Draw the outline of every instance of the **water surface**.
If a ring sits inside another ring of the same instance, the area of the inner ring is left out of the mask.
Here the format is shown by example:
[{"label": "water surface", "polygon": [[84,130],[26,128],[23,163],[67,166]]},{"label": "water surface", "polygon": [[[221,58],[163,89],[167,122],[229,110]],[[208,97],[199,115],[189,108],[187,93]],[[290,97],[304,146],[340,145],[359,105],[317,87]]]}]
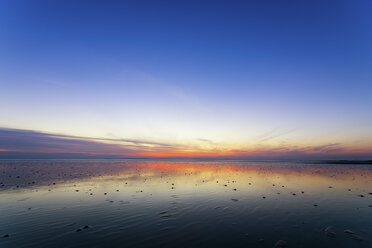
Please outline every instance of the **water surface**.
[{"label": "water surface", "polygon": [[286,162],[205,161],[100,160],[1,160],[0,165],[0,247],[180,247],[273,247],[280,240],[284,240],[288,247],[372,247],[372,165],[360,165]]}]

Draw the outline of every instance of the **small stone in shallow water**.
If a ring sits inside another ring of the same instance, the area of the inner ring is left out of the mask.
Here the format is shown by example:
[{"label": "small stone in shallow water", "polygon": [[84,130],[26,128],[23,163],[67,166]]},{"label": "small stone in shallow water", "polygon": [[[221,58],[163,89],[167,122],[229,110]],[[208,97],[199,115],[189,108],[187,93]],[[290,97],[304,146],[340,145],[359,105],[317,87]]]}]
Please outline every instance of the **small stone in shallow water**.
[{"label": "small stone in shallow water", "polygon": [[328,226],[325,230],[325,234],[329,237],[336,237],[336,233],[333,226]]},{"label": "small stone in shallow water", "polygon": [[237,188],[233,189],[235,191],[238,189],[235,189]]},{"label": "small stone in shallow water", "polygon": [[88,229],[90,227],[87,225],[82,228],[84,229]]},{"label": "small stone in shallow water", "polygon": [[316,207],[319,205],[315,204],[312,206]]},{"label": "small stone in shallow water", "polygon": [[261,197],[264,199],[266,199],[266,197],[264,196]]},{"label": "small stone in shallow water", "polygon": [[3,238],[8,238],[9,236],[9,234],[5,234],[4,236],[3,234]]},{"label": "small stone in shallow water", "polygon": [[363,197],[365,196],[362,194],[358,196]]},{"label": "small stone in shallow water", "polygon": [[230,200],[237,202],[239,200],[237,199],[233,198]]},{"label": "small stone in shallow water", "polygon": [[351,235],[350,234],[350,238],[357,241],[363,241],[363,238],[355,234]]},{"label": "small stone in shallow water", "polygon": [[286,241],[282,240],[279,240],[279,242],[278,240],[274,246],[274,248],[282,248],[287,247],[287,245]]},{"label": "small stone in shallow water", "polygon": [[83,231],[81,230],[83,229],[79,228],[75,231],[78,232]]},{"label": "small stone in shallow water", "polygon": [[347,229],[343,231],[346,233],[349,234],[356,234],[354,232],[349,229]]},{"label": "small stone in shallow water", "polygon": [[363,241],[363,238],[354,233],[352,230],[348,229],[344,230],[344,231],[347,235],[348,233],[349,238],[359,241]]}]

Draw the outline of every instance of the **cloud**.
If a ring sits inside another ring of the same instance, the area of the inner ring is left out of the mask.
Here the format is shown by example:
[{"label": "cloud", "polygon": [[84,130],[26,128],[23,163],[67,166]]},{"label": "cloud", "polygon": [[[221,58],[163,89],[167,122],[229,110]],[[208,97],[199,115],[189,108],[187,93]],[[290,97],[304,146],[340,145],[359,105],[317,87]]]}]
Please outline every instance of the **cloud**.
[{"label": "cloud", "polygon": [[[255,147],[238,149],[233,149],[219,145],[211,140],[201,138],[196,140],[208,146],[197,146],[177,145],[165,143],[121,138],[97,138],[65,135],[18,129],[0,128],[0,158],[134,158],[157,157],[190,157],[238,159],[372,159],[372,154],[371,149],[360,149],[347,147],[341,143],[330,143],[321,145],[300,147],[292,144],[283,143],[275,147],[266,146],[265,144],[257,143]],[[274,136],[281,135],[274,130],[260,138],[266,140]]]},{"label": "cloud", "polygon": [[47,133],[28,130],[0,128],[0,156],[6,154],[18,155],[25,154],[59,154],[58,157],[62,154],[72,155],[73,153],[75,158],[79,154],[84,157],[91,156],[105,156],[128,157],[136,157],[139,152],[166,150],[176,149],[178,147],[172,145],[155,142],[149,142],[138,140],[124,139],[96,138],[73,136]]}]

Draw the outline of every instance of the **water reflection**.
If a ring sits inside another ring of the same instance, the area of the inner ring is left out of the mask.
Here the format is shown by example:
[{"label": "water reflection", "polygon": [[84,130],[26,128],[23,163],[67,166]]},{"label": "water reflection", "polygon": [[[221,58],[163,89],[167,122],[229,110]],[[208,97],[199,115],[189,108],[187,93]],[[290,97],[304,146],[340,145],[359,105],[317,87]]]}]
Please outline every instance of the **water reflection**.
[{"label": "water reflection", "polygon": [[200,161],[98,160],[72,160],[14,161],[0,161],[1,185],[0,202],[0,235],[10,235],[0,239],[0,247],[50,247],[99,247],[108,244],[112,247],[194,247],[239,246],[273,247],[278,240],[283,240],[291,247],[370,247],[372,234],[372,171],[369,165],[339,165],[309,164],[288,162]]}]

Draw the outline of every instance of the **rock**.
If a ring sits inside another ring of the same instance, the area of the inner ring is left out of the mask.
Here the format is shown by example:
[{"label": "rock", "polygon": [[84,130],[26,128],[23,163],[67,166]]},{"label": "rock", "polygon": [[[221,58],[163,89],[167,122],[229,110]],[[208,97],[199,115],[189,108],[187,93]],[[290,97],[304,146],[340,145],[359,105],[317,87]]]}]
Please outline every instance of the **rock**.
[{"label": "rock", "polygon": [[350,238],[357,241],[363,241],[363,238],[355,234],[351,235],[350,234]]},{"label": "rock", "polygon": [[83,231],[81,230],[83,229],[79,228],[75,231],[78,232]]},{"label": "rock", "polygon": [[358,196],[363,197],[365,196],[362,194]]},{"label": "rock", "polygon": [[9,234],[5,234],[4,236],[3,234],[3,238],[8,238],[9,236]]},{"label": "rock", "polygon": [[230,200],[237,202],[239,200],[237,199],[233,198]]},{"label": "rock", "polygon": [[329,237],[336,237],[336,233],[334,227],[332,226],[328,226],[325,230],[325,234]]},{"label": "rock", "polygon": [[312,206],[316,207],[319,205],[315,204]]},{"label": "rock", "polygon": [[287,247],[287,245],[286,241],[282,240],[279,240],[279,242],[278,240],[274,246],[274,248],[283,248]]},{"label": "rock", "polygon": [[347,229],[343,231],[346,233],[349,234],[354,234],[354,232],[349,229]]},{"label": "rock", "polygon": [[261,197],[264,199],[266,199],[266,197],[264,196]]},{"label": "rock", "polygon": [[348,236],[350,238],[357,241],[363,241],[363,238],[354,233],[352,230],[348,229],[344,230],[344,231]]},{"label": "rock", "polygon": [[84,229],[88,229],[90,227],[87,225],[82,228]]}]

